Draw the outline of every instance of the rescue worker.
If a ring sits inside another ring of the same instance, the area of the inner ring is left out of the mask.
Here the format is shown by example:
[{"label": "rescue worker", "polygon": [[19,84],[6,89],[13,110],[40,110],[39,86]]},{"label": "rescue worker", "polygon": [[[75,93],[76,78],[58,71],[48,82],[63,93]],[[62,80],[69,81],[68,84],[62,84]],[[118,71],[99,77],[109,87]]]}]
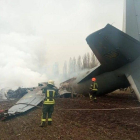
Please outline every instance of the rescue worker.
[{"label": "rescue worker", "polygon": [[44,127],[46,124],[46,116],[48,119],[48,125],[51,125],[52,123],[52,114],[54,110],[55,99],[54,101],[54,99],[58,91],[56,87],[54,85],[54,81],[50,80],[49,80],[47,84],[47,88],[46,86],[42,91],[42,93],[46,94],[45,95],[45,99],[44,99],[42,112],[41,123],[40,127]]},{"label": "rescue worker", "polygon": [[89,95],[90,99],[90,102],[95,101],[93,102],[97,102],[96,94],[98,90],[98,85],[96,81],[96,78],[92,78],[92,83],[90,87]]}]

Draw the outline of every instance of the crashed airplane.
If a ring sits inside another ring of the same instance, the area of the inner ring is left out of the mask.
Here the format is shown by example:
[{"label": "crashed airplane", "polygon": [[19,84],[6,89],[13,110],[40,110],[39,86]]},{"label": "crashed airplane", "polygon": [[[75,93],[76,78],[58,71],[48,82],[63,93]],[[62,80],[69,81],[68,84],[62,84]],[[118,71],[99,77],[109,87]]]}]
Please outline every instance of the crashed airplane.
[{"label": "crashed airplane", "polygon": [[123,32],[108,24],[106,27],[90,35],[86,38],[86,40],[91,49],[94,53],[98,59],[101,65],[85,78],[78,82],[81,82],[85,80],[94,76],[98,77],[97,78],[97,81],[101,87],[98,94],[104,94],[119,88],[126,87],[130,85],[133,88],[138,99],[140,102],[140,41],[140,16],[139,18],[140,12],[140,1],[134,0],[126,0],[125,3],[124,23],[123,30],[127,33],[123,33]]},{"label": "crashed airplane", "polygon": [[[101,95],[105,94],[120,88],[124,88],[129,86],[130,85],[131,85],[136,93],[138,89],[139,91],[140,75],[139,69],[140,67],[140,42],[128,35],[108,24],[106,27],[88,36],[86,40],[92,50],[96,56],[99,61],[101,65],[97,67],[86,76],[77,83],[88,82],[92,77],[96,77],[97,79],[98,84],[100,88],[99,89],[98,94]],[[136,94],[139,100],[140,100],[139,94],[140,93]]]},{"label": "crashed airplane", "polygon": [[79,76],[77,78],[73,83],[71,86],[79,93],[88,94],[88,89],[91,82],[91,77],[96,77],[99,87],[98,91],[98,95],[103,95],[113,91],[117,89],[124,88],[130,86],[133,88],[138,99],[140,102],[140,41],[140,8],[139,10],[140,5],[140,1],[134,0],[126,0],[125,2],[124,17],[123,28],[124,32],[121,31],[109,24],[107,24],[104,28],[97,31],[93,33],[86,38],[87,43],[99,61],[100,65],[86,72],[85,75]]},{"label": "crashed airplane", "polygon": [[[131,85],[134,90],[139,101],[140,101],[140,41],[140,16],[139,18],[140,12],[140,1],[136,0],[126,0],[125,2],[124,23],[123,28],[124,32],[121,31],[109,24],[102,29],[88,36],[86,40],[92,51],[93,51],[100,63],[98,66],[88,71],[85,75],[79,76],[71,83],[72,91],[76,91],[78,93],[88,94],[89,85],[90,85],[92,77],[96,77],[99,86],[98,95],[103,95],[113,91],[120,88],[124,88]],[[42,86],[37,88],[37,89],[32,91],[28,93],[23,97],[12,107],[8,111],[7,115],[13,115],[17,114],[22,113],[38,105],[45,97],[40,94]],[[67,91],[61,93],[64,95]],[[1,112],[0,115],[4,115]]]}]

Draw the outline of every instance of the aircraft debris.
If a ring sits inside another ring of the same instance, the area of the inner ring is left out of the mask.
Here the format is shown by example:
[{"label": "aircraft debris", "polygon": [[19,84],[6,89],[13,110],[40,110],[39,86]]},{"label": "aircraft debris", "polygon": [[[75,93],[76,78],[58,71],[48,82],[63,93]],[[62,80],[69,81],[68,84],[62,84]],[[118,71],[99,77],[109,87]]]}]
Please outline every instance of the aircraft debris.
[{"label": "aircraft debris", "polygon": [[96,77],[99,87],[100,87],[97,94],[100,95],[104,95],[113,91],[117,89],[124,88],[131,86],[131,87],[135,93],[139,101],[140,101],[140,74],[139,70],[140,66],[140,38],[139,34],[140,30],[140,17],[137,15],[140,15],[140,1],[136,0],[125,0],[123,23],[123,32],[114,27],[109,24],[108,24],[103,28],[93,33],[86,38],[87,43],[101,64],[90,70],[86,73],[82,75],[78,75],[76,79],[71,84],[72,88],[77,92],[86,95],[88,94],[89,85],[90,85],[92,77]]},{"label": "aircraft debris", "polygon": [[65,89],[61,89],[59,90],[60,98],[71,98],[72,97],[72,93],[68,91]]},{"label": "aircraft debris", "polygon": [[[29,93],[25,94],[26,93],[27,90],[25,89],[20,90],[22,89],[20,87],[16,92],[10,91],[9,96],[11,92],[12,93],[12,97],[16,97],[17,93],[21,93],[22,94],[17,97],[20,97],[24,93],[25,95],[13,106],[9,109],[5,111],[1,111],[0,116],[0,118],[4,120],[5,119],[11,116],[17,115],[18,114],[23,113],[33,108],[33,107],[37,107],[37,105],[43,101],[45,97],[43,93],[42,95],[42,88],[46,86],[47,85],[43,83],[43,86],[39,86],[39,87],[32,88],[32,90],[28,90],[28,92]],[[23,92],[21,92],[22,90]]]},{"label": "aircraft debris", "polygon": [[20,87],[16,90],[15,91],[10,89],[9,91],[8,89],[7,95],[6,95],[8,99],[13,98],[15,99],[16,97],[18,99],[22,97],[27,93],[28,93],[27,88],[20,88]]},{"label": "aircraft debris", "polygon": [[[98,91],[97,95],[104,95],[121,88],[125,88],[130,86],[131,85],[134,90],[139,101],[140,101],[140,95],[139,93],[140,89],[139,85],[140,81],[139,66],[140,68],[140,42],[130,36],[119,30],[111,25],[107,24],[104,28],[97,31],[88,36],[86,40],[92,51],[93,51],[100,63],[101,64],[97,66],[90,70],[86,73],[81,75],[78,75],[77,78],[70,83],[71,87],[78,93],[84,94],[85,96],[88,94],[89,86],[91,82],[91,77],[96,77],[99,87],[100,87]],[[102,48],[103,45],[106,49]]]},{"label": "aircraft debris", "polygon": [[7,111],[9,110],[0,110],[0,119],[1,121],[5,120],[5,119],[7,116]]},{"label": "aircraft debris", "polygon": [[74,78],[68,79],[68,80],[61,83],[60,86],[59,90],[60,98],[69,98],[77,96],[76,95],[76,94],[74,90],[71,85],[71,84],[76,78],[75,76]]}]

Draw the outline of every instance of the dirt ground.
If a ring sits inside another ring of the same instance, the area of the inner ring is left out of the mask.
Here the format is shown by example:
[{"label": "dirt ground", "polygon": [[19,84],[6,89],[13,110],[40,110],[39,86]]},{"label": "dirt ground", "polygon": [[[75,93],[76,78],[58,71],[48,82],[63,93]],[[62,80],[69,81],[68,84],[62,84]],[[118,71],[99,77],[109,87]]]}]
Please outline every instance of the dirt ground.
[{"label": "dirt ground", "polygon": [[[40,119],[42,111],[41,108],[36,108],[28,112],[17,117],[15,117],[6,121],[0,121],[0,140],[60,140],[58,139],[67,140],[140,140],[140,108],[130,108],[133,107],[140,107],[140,103],[139,103],[134,95],[126,93],[111,93],[107,95],[97,98],[98,102],[96,103],[90,103],[88,98],[84,98],[64,99],[65,98],[56,99],[55,111],[54,111],[52,119],[53,119],[53,126],[47,126],[44,128],[40,128],[39,126],[41,118]],[[7,101],[3,102],[0,102],[0,109],[6,109],[12,106],[16,101]]]}]

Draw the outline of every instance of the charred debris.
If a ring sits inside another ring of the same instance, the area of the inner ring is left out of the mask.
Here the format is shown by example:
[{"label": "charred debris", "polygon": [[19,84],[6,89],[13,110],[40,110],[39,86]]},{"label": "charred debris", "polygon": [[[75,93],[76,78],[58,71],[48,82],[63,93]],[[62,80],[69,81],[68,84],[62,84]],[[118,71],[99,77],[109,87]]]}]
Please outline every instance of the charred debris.
[{"label": "charred debris", "polygon": [[[18,100],[15,105],[14,105],[10,108],[6,110],[1,110],[0,108],[0,120],[5,120],[9,118],[23,113],[35,107],[40,107],[39,105],[44,99],[44,94],[42,94],[42,90],[46,85],[47,87],[47,82],[43,82],[45,83],[39,83],[37,87],[27,88],[22,88],[20,87],[16,90],[8,90],[6,96],[8,100]],[[60,84],[60,88],[58,90],[58,94],[57,98],[67,98],[76,97],[76,95],[70,85],[70,83],[76,78],[72,78],[72,79],[66,81]]]},{"label": "charred debris", "polygon": [[33,108],[34,107],[36,107],[44,98],[45,97],[41,94],[42,92],[42,88],[46,86],[47,85],[45,81],[44,83],[40,83],[39,82],[38,87],[26,88],[22,88],[20,87],[16,90],[11,90],[11,89],[7,91],[7,95],[6,93],[5,95],[8,101],[9,100],[18,100],[17,103],[10,108],[6,110],[1,110],[0,108],[0,120],[4,120],[12,116],[14,116],[25,112]]}]

